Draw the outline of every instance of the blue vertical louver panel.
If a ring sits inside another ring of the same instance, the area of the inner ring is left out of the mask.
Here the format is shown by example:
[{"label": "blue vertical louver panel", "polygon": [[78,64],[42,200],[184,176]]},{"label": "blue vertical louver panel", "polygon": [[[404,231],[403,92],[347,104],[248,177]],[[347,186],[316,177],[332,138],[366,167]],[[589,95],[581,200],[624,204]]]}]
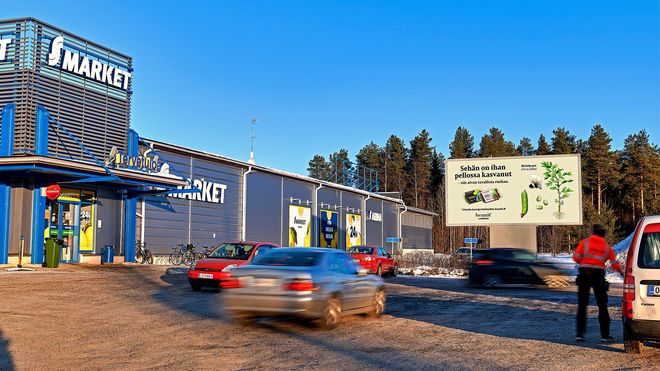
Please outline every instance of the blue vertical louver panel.
[{"label": "blue vertical louver panel", "polygon": [[[3,181],[0,185],[0,264],[7,264],[8,260],[9,242],[10,205],[11,193],[11,186]],[[7,104],[1,111],[2,134],[0,138],[0,157],[12,156],[13,151],[14,113],[15,108],[14,104]]]},{"label": "blue vertical louver panel", "polygon": [[8,104],[2,108],[1,115],[2,130],[2,134],[0,138],[0,157],[10,156],[13,154],[14,134],[14,124],[15,104]]},{"label": "blue vertical louver panel", "polygon": [[[126,197],[124,203],[125,210],[124,227],[124,260],[127,262],[135,262],[136,223],[137,201],[134,197]],[[138,156],[139,136],[134,130],[130,129],[128,135],[127,152],[128,156]]]},{"label": "blue vertical louver panel", "polygon": [[48,154],[48,126],[49,114],[47,110],[42,106],[38,106],[37,109],[36,119],[35,138],[35,154],[39,156],[44,156]]}]

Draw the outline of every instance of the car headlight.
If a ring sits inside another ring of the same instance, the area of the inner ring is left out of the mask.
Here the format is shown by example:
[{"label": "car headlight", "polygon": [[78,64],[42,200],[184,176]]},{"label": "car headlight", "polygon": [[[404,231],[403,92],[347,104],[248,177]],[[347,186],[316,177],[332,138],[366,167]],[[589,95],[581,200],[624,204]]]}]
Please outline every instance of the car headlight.
[{"label": "car headlight", "polygon": [[222,272],[230,272],[234,271],[237,267],[237,265],[235,264],[231,264],[222,269]]}]

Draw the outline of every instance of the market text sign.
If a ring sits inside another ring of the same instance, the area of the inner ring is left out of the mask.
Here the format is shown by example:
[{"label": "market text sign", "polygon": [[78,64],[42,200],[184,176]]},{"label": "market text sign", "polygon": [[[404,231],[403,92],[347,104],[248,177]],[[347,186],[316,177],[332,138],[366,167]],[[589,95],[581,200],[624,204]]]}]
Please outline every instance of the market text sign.
[{"label": "market text sign", "polygon": [[128,90],[131,73],[106,63],[83,56],[75,52],[68,50],[64,50],[64,36],[56,36],[51,42],[48,57],[48,66],[54,67],[59,65],[60,69],[66,71],[112,86],[125,90]]},{"label": "market text sign", "polygon": [[6,39],[0,39],[0,61],[5,61],[7,57],[7,53],[8,45],[12,42],[13,38],[8,38]]},{"label": "market text sign", "polygon": [[582,225],[581,178],[580,155],[557,155],[555,156],[529,156],[500,158],[454,159],[445,161],[446,177],[446,204],[447,226],[473,225],[514,224],[545,225]]}]

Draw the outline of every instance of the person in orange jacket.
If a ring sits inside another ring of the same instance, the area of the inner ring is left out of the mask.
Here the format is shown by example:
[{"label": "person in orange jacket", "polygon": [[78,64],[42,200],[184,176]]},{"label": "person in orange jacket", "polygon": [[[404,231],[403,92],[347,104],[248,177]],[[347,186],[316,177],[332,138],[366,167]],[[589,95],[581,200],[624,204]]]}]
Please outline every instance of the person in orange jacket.
[{"label": "person in orange jacket", "polygon": [[610,342],[614,340],[610,333],[610,319],[608,311],[608,297],[607,293],[609,285],[605,278],[606,261],[610,260],[613,269],[622,272],[621,267],[616,258],[613,249],[605,240],[606,228],[601,224],[595,224],[592,228],[592,235],[580,242],[575,251],[573,259],[579,266],[579,273],[576,280],[578,287],[578,302],[576,330],[576,341],[583,342],[586,328],[587,307],[592,287],[598,308],[598,317],[602,342]]}]

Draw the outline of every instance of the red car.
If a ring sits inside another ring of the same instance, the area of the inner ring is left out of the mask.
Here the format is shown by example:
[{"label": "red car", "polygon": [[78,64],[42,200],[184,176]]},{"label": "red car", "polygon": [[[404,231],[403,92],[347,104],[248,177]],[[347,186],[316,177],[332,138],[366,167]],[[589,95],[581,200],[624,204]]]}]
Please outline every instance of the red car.
[{"label": "red car", "polygon": [[188,274],[188,280],[193,290],[198,291],[204,287],[219,288],[221,281],[226,280],[231,277],[231,273],[236,267],[247,264],[256,256],[279,246],[266,242],[257,242],[235,241],[222,244],[216,247],[207,257],[200,260],[189,269]]},{"label": "red car", "polygon": [[371,273],[374,273],[380,276],[387,274],[394,276],[398,275],[398,266],[391,254],[381,247],[371,246],[354,246],[349,248],[348,252],[355,260],[359,261],[360,265]]}]

